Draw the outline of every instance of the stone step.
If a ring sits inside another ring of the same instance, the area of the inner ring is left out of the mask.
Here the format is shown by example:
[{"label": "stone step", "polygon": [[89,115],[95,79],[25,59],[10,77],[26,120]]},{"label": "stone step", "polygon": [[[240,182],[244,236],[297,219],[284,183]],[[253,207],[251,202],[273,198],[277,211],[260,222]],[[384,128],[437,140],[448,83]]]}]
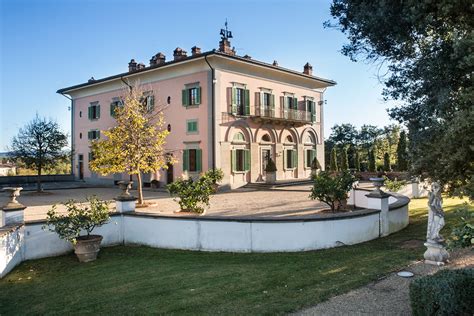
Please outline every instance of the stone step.
[{"label": "stone step", "polygon": [[280,180],[274,183],[256,182],[249,183],[244,186],[244,188],[261,189],[266,189],[277,188],[294,186],[301,185],[312,184],[312,180],[310,179],[293,179],[291,180]]}]

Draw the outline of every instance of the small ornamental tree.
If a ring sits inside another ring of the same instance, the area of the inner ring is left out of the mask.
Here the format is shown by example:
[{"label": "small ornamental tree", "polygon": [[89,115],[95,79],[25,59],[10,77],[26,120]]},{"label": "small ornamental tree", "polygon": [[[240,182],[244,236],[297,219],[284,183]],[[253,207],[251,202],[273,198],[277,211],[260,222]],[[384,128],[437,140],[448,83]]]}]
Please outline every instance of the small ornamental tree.
[{"label": "small ornamental tree", "polygon": [[269,158],[268,162],[265,168],[265,171],[268,172],[276,172],[277,170],[275,163],[272,158]]},{"label": "small ornamental tree", "polygon": [[149,100],[144,104],[144,93],[137,87],[133,87],[124,94],[122,106],[116,107],[114,111],[117,123],[115,126],[106,131],[103,131],[105,138],[97,140],[92,142],[92,153],[93,158],[89,165],[92,171],[97,172],[102,175],[125,172],[131,175],[137,175],[138,181],[138,203],[143,205],[142,176],[143,173],[147,173],[154,172],[162,168],[167,168],[167,164],[170,156],[165,153],[164,147],[166,138],[169,133],[164,127],[164,121],[162,111],[155,111]]},{"label": "small ornamental tree", "polygon": [[369,151],[368,160],[368,171],[373,172],[377,171],[376,170],[376,167],[375,154],[373,149]]},{"label": "small ornamental tree", "polygon": [[333,171],[338,171],[337,156],[336,148],[334,146],[331,151],[330,160],[330,170]]},{"label": "small ornamental tree", "polygon": [[343,147],[341,150],[341,165],[340,170],[342,171],[347,170],[349,169],[348,156],[347,152],[347,148]]},{"label": "small ornamental tree", "polygon": [[310,198],[314,200],[318,200],[327,204],[333,212],[338,211],[343,203],[348,197],[348,193],[356,179],[349,171],[343,171],[333,176],[328,172],[324,171],[313,177],[313,186],[311,191]]},{"label": "small ornamental tree", "polygon": [[28,168],[34,168],[37,173],[37,192],[42,191],[41,180],[42,170],[53,167],[59,163],[66,161],[69,155],[65,149],[68,144],[67,135],[61,131],[57,122],[45,118],[41,118],[37,115],[33,120],[28,123],[25,127],[20,129],[18,135],[13,138],[11,144],[12,158],[18,160]]},{"label": "small ornamental tree", "polygon": [[182,212],[192,212],[200,214],[205,211],[205,207],[209,207],[209,203],[210,195],[214,192],[212,179],[205,175],[201,175],[197,180],[191,178],[187,179],[179,179],[166,186],[166,188],[170,194],[179,205]]},{"label": "small ornamental tree", "polygon": [[408,159],[407,144],[406,133],[403,129],[400,133],[399,140],[397,147],[397,165],[398,171],[407,171],[408,169]]},{"label": "small ornamental tree", "polygon": [[390,157],[389,153],[385,152],[387,153],[384,153],[384,171],[391,171]]}]

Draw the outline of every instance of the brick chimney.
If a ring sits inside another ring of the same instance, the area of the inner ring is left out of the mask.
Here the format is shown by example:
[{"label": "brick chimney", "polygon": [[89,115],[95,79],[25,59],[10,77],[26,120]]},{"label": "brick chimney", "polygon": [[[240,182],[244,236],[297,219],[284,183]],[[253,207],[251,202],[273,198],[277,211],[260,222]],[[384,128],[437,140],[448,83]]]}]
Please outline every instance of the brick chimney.
[{"label": "brick chimney", "polygon": [[178,47],[174,50],[173,55],[174,57],[174,61],[176,61],[184,59],[187,57],[187,52],[182,49]]},{"label": "brick chimney", "polygon": [[194,46],[190,49],[192,49],[192,56],[195,56],[201,54],[201,48],[197,47],[198,46]]},{"label": "brick chimney", "polygon": [[274,60],[272,65],[276,67],[278,67],[278,62],[275,60]]},{"label": "brick chimney", "polygon": [[231,48],[230,43],[230,41],[226,38],[222,38],[220,42],[219,43],[219,51],[233,56],[236,55],[235,48]]},{"label": "brick chimney", "polygon": [[307,75],[312,76],[312,71],[313,69],[311,65],[307,62],[304,66],[304,70],[303,73]]},{"label": "brick chimney", "polygon": [[144,63],[138,63],[137,66],[137,70],[140,70],[145,68],[146,67]]},{"label": "brick chimney", "polygon": [[132,58],[128,65],[129,72],[132,72],[137,70],[137,64],[135,60],[133,59]]},{"label": "brick chimney", "polygon": [[159,52],[150,59],[150,66],[160,65],[165,63],[165,59],[166,59],[165,55],[163,53]]}]

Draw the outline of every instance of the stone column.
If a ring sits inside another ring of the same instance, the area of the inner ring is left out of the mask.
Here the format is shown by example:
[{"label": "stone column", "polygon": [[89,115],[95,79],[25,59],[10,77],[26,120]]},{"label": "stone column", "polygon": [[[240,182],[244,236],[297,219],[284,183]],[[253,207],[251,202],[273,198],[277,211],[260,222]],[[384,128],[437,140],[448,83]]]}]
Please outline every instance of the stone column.
[{"label": "stone column", "polygon": [[260,177],[260,161],[259,144],[252,142],[250,144],[250,182],[256,182]]},{"label": "stone column", "polygon": [[10,195],[10,200],[7,204],[2,207],[0,214],[0,227],[16,225],[20,225],[24,223],[24,210],[27,208],[15,199],[20,195],[20,191],[24,188],[20,187],[7,187],[2,190],[6,192]]},{"label": "stone column", "polygon": [[119,181],[118,183],[122,192],[120,195],[115,198],[116,204],[116,210],[118,213],[133,212],[135,211],[137,198],[133,196],[129,193],[129,189],[131,189],[133,182],[134,181]]},{"label": "stone column", "polygon": [[280,143],[276,143],[275,146],[275,162],[277,170],[276,175],[278,180],[284,179],[284,163],[283,158],[284,160],[284,156],[283,152],[284,148],[283,144]]},{"label": "stone column", "polygon": [[389,199],[390,195],[387,193],[382,191],[380,188],[383,184],[383,178],[372,178],[369,180],[373,181],[375,187],[377,188],[365,196],[368,198],[368,209],[375,209],[380,210],[380,221],[379,225],[380,229],[380,236],[387,236],[389,233],[389,221],[388,217],[389,207]]}]

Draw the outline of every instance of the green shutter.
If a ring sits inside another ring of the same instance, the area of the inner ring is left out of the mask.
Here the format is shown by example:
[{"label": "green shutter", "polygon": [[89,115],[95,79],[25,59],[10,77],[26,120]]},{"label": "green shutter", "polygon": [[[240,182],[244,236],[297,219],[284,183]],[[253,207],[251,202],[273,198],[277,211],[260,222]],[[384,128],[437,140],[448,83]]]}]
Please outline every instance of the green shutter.
[{"label": "green shutter", "polygon": [[88,131],[88,140],[91,140],[92,138],[92,131]]},{"label": "green shutter", "polygon": [[88,119],[91,120],[92,118],[92,106],[89,106],[88,109]]},{"label": "green shutter", "polygon": [[154,109],[154,95],[152,95],[148,97],[148,104],[147,102],[148,111],[152,112]]},{"label": "green shutter", "polygon": [[271,108],[274,109],[275,107],[275,95],[273,94],[271,94],[270,101]]},{"label": "green shutter", "polygon": [[237,98],[237,89],[236,87],[232,87],[231,109],[231,113],[234,115],[238,114],[237,113],[237,106],[236,102]]},{"label": "green shutter", "polygon": [[189,90],[185,89],[183,90],[182,91],[182,105],[184,106],[188,106],[188,91]]},{"label": "green shutter", "polygon": [[196,171],[201,172],[202,170],[202,151],[201,149],[197,149],[196,152]]},{"label": "green shutter", "polygon": [[244,89],[244,103],[245,107],[244,114],[246,115],[250,115],[250,91],[246,89],[245,91]]},{"label": "green shutter", "polygon": [[231,150],[231,168],[232,172],[235,172],[236,170],[236,150]]},{"label": "green shutter", "polygon": [[196,90],[197,88],[196,104],[199,105],[201,102],[201,87],[197,87]]},{"label": "green shutter", "polygon": [[98,130],[97,133],[97,139],[100,139],[100,130]]},{"label": "green shutter", "polygon": [[297,110],[298,108],[298,102],[297,98],[293,98],[293,109]]},{"label": "green shutter", "polygon": [[188,171],[189,169],[189,150],[185,149],[183,152],[183,171]]},{"label": "green shutter", "polygon": [[112,102],[110,105],[110,115],[111,117],[115,117],[115,102]]},{"label": "green shutter", "polygon": [[95,118],[99,119],[100,117],[100,105],[97,105],[96,114],[97,112],[97,117]]},{"label": "green shutter", "polygon": [[307,159],[308,151],[309,150],[305,150],[303,151],[304,155],[304,167],[307,167],[308,165]]},{"label": "green shutter", "polygon": [[296,168],[297,166],[297,152],[296,150],[292,150],[292,168]]},{"label": "green shutter", "polygon": [[250,152],[247,148],[245,151],[244,149],[244,169],[245,171],[249,171],[250,169]]}]

